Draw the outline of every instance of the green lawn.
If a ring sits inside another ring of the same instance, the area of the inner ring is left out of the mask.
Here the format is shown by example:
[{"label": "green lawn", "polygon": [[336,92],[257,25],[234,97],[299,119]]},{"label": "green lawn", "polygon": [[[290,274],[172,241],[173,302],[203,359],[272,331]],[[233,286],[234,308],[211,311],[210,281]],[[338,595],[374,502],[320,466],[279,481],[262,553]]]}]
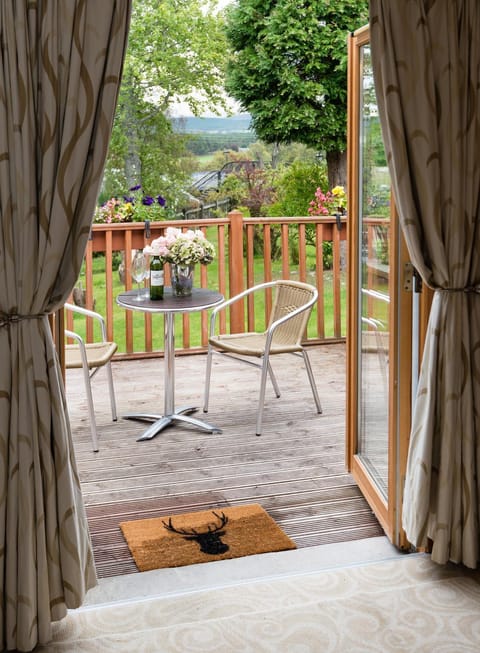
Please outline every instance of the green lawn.
[{"label": "green lawn", "polygon": [[[104,255],[97,255],[93,260],[95,310],[104,315],[106,314],[105,259]],[[333,336],[333,292],[332,283],[333,275],[331,271],[324,272],[325,292],[324,300],[326,333],[327,338]],[[118,345],[120,353],[126,351],[125,336],[125,310],[114,304],[114,338]],[[132,312],[134,335],[134,351],[144,351],[144,316],[139,312]],[[190,346],[195,347],[201,345],[201,313],[192,313],[190,317]],[[153,315],[154,349],[163,350],[163,315]],[[215,260],[207,267],[208,281],[208,287],[218,290],[218,264]],[[256,300],[255,306],[256,328],[262,328],[264,307],[263,298],[259,295]],[[342,295],[342,330],[344,335],[346,322],[346,298],[345,275],[342,275],[341,289]],[[176,347],[182,347],[183,330],[182,315],[176,317],[175,329]],[[255,261],[255,282],[260,284],[264,279],[263,259],[259,257]],[[113,296],[124,290],[124,286],[116,269],[118,263],[114,266],[113,283]],[[313,251],[307,255],[307,269],[312,271],[312,278],[307,280],[315,285],[315,279],[313,274],[315,263],[315,257]],[[317,337],[316,324],[316,310],[309,320],[308,335],[313,338]],[[281,261],[272,261],[273,278],[281,278]],[[84,319],[76,317],[75,328],[80,334],[84,333]],[[200,266],[197,266],[195,284],[200,286]],[[296,266],[291,266],[291,279],[296,278]],[[86,284],[83,269],[80,278],[84,289]]]}]

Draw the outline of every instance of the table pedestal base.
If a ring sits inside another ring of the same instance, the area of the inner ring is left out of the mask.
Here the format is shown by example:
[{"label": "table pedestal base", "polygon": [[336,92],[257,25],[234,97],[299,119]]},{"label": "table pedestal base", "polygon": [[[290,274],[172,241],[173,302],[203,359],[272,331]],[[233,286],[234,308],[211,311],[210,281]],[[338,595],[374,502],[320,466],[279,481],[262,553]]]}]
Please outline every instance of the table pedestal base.
[{"label": "table pedestal base", "polygon": [[182,407],[177,409],[172,413],[167,415],[163,415],[148,413],[132,413],[121,416],[124,419],[147,421],[153,422],[139,438],[137,438],[137,442],[141,441],[150,440],[153,438],[165,428],[175,422],[182,422],[196,427],[208,432],[215,433],[222,433],[221,429],[209,423],[189,416],[197,411],[199,407]]}]

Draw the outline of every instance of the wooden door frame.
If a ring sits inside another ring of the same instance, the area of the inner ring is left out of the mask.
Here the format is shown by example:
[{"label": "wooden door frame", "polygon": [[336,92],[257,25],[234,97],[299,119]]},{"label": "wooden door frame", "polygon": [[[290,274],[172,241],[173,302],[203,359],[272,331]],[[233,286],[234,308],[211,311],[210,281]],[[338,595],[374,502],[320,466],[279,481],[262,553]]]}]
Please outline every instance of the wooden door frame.
[{"label": "wooden door frame", "polygon": [[347,138],[348,164],[348,190],[349,202],[347,228],[349,283],[347,297],[347,411],[346,434],[346,460],[347,466],[390,540],[398,547],[405,548],[409,546],[401,525],[401,510],[411,419],[411,360],[412,356],[411,339],[412,295],[403,288],[403,265],[408,259],[407,250],[399,229],[397,211],[392,197],[390,216],[390,249],[392,262],[389,274],[389,321],[390,329],[389,354],[388,483],[388,501],[376,486],[368,470],[356,454],[358,442],[358,368],[359,356],[358,319],[360,309],[359,294],[359,254],[357,246],[358,219],[360,212],[358,187],[360,119],[360,49],[371,41],[369,26],[365,26],[350,36],[348,43],[349,68],[348,73],[348,123]]}]

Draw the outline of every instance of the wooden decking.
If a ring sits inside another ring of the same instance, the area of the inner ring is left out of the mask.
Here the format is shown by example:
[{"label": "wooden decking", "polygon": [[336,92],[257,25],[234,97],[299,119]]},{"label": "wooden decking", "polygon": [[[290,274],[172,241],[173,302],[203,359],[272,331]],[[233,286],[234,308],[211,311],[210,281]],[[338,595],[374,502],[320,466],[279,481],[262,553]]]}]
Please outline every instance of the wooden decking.
[{"label": "wooden decking", "polygon": [[[260,503],[299,547],[373,537],[384,533],[351,477],[345,472],[344,455],[345,419],[345,346],[341,344],[309,348],[324,413],[317,415],[301,359],[291,356],[277,357],[272,361],[283,396],[278,400],[268,386],[262,437],[255,437],[255,416],[259,376],[258,370],[218,356],[214,359],[209,414],[198,413],[223,429],[223,434],[212,434],[181,426],[169,427],[152,441],[136,442],[146,424],[127,420],[111,421],[107,388],[103,369],[93,381],[101,451],[92,453],[88,416],[81,372],[73,369],[67,372],[67,394],[78,468],[91,532],[98,575],[103,577],[135,572],[136,568],[118,526],[121,521],[248,503]],[[119,414],[135,411],[163,411],[163,359],[114,362],[114,377]],[[176,357],[176,405],[201,405],[205,367],[205,355]]]}]

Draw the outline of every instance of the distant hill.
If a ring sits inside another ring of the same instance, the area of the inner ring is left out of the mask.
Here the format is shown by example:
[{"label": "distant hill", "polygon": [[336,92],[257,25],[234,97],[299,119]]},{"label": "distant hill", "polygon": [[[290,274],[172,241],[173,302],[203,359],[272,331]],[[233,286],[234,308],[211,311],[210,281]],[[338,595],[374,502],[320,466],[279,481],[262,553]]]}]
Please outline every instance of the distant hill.
[{"label": "distant hill", "polygon": [[175,131],[190,133],[229,133],[233,132],[240,133],[251,132],[250,125],[251,118],[248,113],[234,115],[230,117],[195,117],[191,116],[177,117],[173,119],[173,126]]}]

